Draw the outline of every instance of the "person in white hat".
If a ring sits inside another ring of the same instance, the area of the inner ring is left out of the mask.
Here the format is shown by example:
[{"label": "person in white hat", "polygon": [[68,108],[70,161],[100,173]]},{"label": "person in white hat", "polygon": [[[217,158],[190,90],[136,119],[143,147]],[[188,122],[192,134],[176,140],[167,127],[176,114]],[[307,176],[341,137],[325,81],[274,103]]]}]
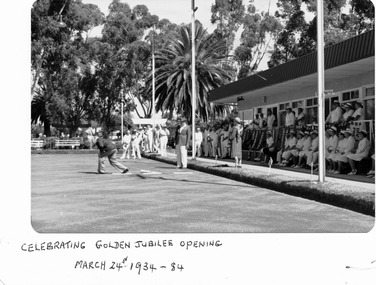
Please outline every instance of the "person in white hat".
[{"label": "person in white hat", "polygon": [[355,102],[355,110],[351,117],[353,118],[351,119],[357,121],[361,120],[365,120],[365,114],[362,103],[360,101],[356,101],[358,102]]},{"label": "person in white hat", "polygon": [[305,136],[304,132],[300,131],[297,135],[297,142],[295,146],[291,149],[292,158],[293,160],[293,165],[292,163],[291,167],[295,168],[298,164],[299,153],[303,150],[304,141],[306,140],[306,136]]},{"label": "person in white hat", "polygon": [[340,131],[338,135],[339,139],[337,148],[334,152],[330,154],[328,158],[329,164],[331,169],[333,169],[335,170],[331,172],[335,174],[340,174],[340,171],[338,161],[339,157],[345,152],[346,146],[346,142],[345,131]]},{"label": "person in white hat", "polygon": [[285,166],[285,165],[282,161],[282,157],[287,151],[291,151],[289,149],[290,136],[291,138],[291,131],[290,133],[286,132],[285,137],[284,145],[282,147],[277,153],[276,156],[277,165],[280,166]]},{"label": "person in white hat", "polygon": [[361,130],[359,133],[359,138],[360,138],[357,149],[356,149],[355,153],[348,154],[347,157],[349,159],[349,163],[352,170],[351,171],[348,175],[356,175],[357,173],[356,162],[358,162],[367,157],[368,157],[371,146],[370,142],[367,137],[368,133],[366,130]]},{"label": "person in white hat", "polygon": [[128,129],[127,129],[122,139],[123,149],[123,153],[120,159],[125,159],[125,158],[129,159],[130,158],[131,146],[131,131]]},{"label": "person in white hat", "polygon": [[285,123],[285,127],[293,128],[295,125],[295,115],[292,111],[292,108],[291,107],[287,107],[286,110]]},{"label": "person in white hat", "polygon": [[240,125],[241,121],[239,117],[234,118],[234,126],[232,130],[232,132],[229,138],[232,143],[232,151],[231,155],[235,160],[235,167],[241,167],[242,159],[242,140],[243,128],[241,124]]},{"label": "person in white hat", "polygon": [[335,170],[330,162],[329,157],[333,154],[334,154],[338,146],[338,143],[339,139],[337,135],[337,128],[334,126],[333,126],[328,130],[330,135],[328,142],[328,146],[327,151],[325,156],[326,162],[327,160],[328,166],[327,171],[330,173],[334,172]]},{"label": "person in white hat", "polygon": [[311,167],[311,164],[315,169],[318,165],[318,151],[319,145],[318,132],[315,130],[311,132],[311,139],[312,139],[310,148],[306,154],[306,165],[310,167]]},{"label": "person in white hat", "polygon": [[312,139],[310,135],[310,132],[306,131],[304,132],[305,138],[305,139],[303,143],[303,147],[301,151],[299,153],[299,160],[297,164],[296,163],[295,168],[304,168],[305,166],[303,163],[304,159],[307,155],[311,147],[312,141]]},{"label": "person in white hat", "polygon": [[352,104],[349,102],[346,103],[342,105],[345,110],[345,112],[343,113],[341,121],[343,122],[347,122],[351,119],[354,112],[354,110]]},{"label": "person in white hat", "polygon": [[352,153],[354,149],[355,145],[355,139],[353,135],[352,136],[352,131],[348,128],[345,130],[341,132],[344,134],[344,143],[343,150],[339,152],[338,153],[335,157],[334,159],[335,167],[338,163],[338,167],[337,168],[336,166],[337,172],[334,173],[342,173],[343,169],[344,169],[343,165],[344,163],[348,163],[348,160],[347,155]]},{"label": "person in white hat", "polygon": [[167,147],[168,137],[170,135],[170,131],[168,130],[166,125],[164,124],[163,124],[160,129],[159,133],[160,147],[160,152],[161,156],[167,156],[167,150],[166,152]]},{"label": "person in white hat", "polygon": [[331,111],[326,119],[325,123],[335,124],[339,123],[342,117],[343,111],[338,100],[334,100],[332,103],[332,111]]}]

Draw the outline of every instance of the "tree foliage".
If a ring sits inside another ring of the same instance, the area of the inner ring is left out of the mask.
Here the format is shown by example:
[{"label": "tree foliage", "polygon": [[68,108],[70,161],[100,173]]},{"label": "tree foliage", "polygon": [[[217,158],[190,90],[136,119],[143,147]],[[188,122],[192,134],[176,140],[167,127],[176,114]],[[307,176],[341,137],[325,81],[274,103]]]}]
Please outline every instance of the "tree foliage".
[{"label": "tree foliage", "polygon": [[[268,64],[271,67],[284,63],[290,60],[307,54],[316,50],[316,42],[317,38],[316,31],[316,26],[317,20],[315,16],[310,22],[306,22],[305,17],[305,10],[312,13],[316,13],[316,0],[278,0],[277,5],[279,9],[276,13],[276,17],[282,20],[284,24],[284,29],[280,34],[275,44],[274,51]],[[374,29],[374,6],[370,0],[326,0],[324,3],[324,30],[325,44],[330,45],[372,29]]]},{"label": "tree foliage", "polygon": [[253,72],[257,70],[261,61],[267,53],[271,46],[271,43],[276,40],[282,28],[282,26],[279,20],[268,12],[264,12],[258,13],[255,6],[252,4],[248,4],[247,11],[242,21],[243,25],[243,31],[241,35],[240,44],[235,50],[235,59],[239,65],[238,78],[243,78],[250,75]]},{"label": "tree foliage", "polygon": [[[182,26],[176,38],[170,40],[168,45],[156,52],[156,59],[159,66],[156,71],[156,111],[163,110],[171,114],[175,111],[190,120],[192,116],[192,75],[191,71],[192,57],[191,26]],[[196,50],[196,88],[197,104],[196,108],[198,117],[206,121],[214,110],[213,110],[208,101],[208,95],[209,91],[226,83],[228,83],[232,75],[229,70],[223,69],[222,64],[227,56],[225,55],[226,45],[224,41],[218,41],[214,34],[208,34],[199,22],[196,22],[195,38]]]}]

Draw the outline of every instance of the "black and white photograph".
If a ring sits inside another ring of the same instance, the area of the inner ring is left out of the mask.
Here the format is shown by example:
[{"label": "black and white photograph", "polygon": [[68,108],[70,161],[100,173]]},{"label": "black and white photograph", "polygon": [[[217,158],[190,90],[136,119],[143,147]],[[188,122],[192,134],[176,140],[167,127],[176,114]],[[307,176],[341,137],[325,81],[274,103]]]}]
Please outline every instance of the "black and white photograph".
[{"label": "black and white photograph", "polygon": [[4,63],[4,98],[2,121],[4,126],[1,204],[0,263],[0,284],[262,284],[371,284],[376,279],[375,212],[375,4],[368,0],[29,0],[1,5],[6,16],[1,19],[4,43],[1,53]]}]

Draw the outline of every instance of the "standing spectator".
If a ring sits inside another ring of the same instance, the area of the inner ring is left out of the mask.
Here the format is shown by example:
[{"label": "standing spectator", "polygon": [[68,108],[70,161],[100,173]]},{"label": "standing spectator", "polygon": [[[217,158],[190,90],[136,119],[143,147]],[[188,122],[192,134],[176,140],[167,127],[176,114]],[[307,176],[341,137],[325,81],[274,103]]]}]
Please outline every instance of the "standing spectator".
[{"label": "standing spectator", "polygon": [[209,141],[208,143],[209,130],[208,126],[206,126],[204,127],[203,138],[203,142],[204,156],[207,157],[209,156]]},{"label": "standing spectator", "polygon": [[301,128],[305,127],[306,125],[306,118],[303,108],[299,107],[298,110],[298,114],[296,118],[296,124]]},{"label": "standing spectator", "polygon": [[125,156],[128,160],[130,158],[131,144],[131,133],[129,129],[127,129],[125,135],[123,137],[122,142],[123,146],[123,150],[124,150],[122,155],[120,159],[125,159]]},{"label": "standing spectator", "polygon": [[229,130],[229,126],[227,123],[222,130],[223,135],[221,137],[221,158],[226,158],[228,155],[229,154],[228,149],[230,132]]},{"label": "standing spectator", "polygon": [[201,131],[200,127],[197,127],[195,133],[195,139],[194,150],[197,157],[201,157],[202,153],[202,148],[201,148],[203,140],[203,135]]},{"label": "standing spectator", "polygon": [[156,125],[155,129],[153,129],[153,146],[154,152],[160,153],[160,133],[161,127],[160,125]]},{"label": "standing spectator", "polygon": [[370,142],[367,137],[368,133],[366,130],[363,130],[359,132],[359,138],[360,138],[357,149],[356,149],[355,153],[348,154],[347,157],[348,157],[350,166],[352,170],[348,175],[355,175],[357,174],[356,163],[367,157],[368,157],[369,153],[371,147]]},{"label": "standing spectator", "polygon": [[154,133],[153,135],[153,130],[151,125],[147,125],[147,128],[145,133],[146,137],[146,151],[149,152],[149,153],[153,151],[153,143],[154,145],[153,139]]},{"label": "standing spectator", "polygon": [[87,129],[86,128],[85,132],[87,136],[87,140],[89,144],[89,149],[93,149],[91,148],[95,145],[97,137],[96,136],[96,130],[92,125]]},{"label": "standing spectator", "polygon": [[267,112],[267,128],[268,130],[272,130],[275,124],[275,120],[276,120],[275,116],[272,112],[271,109],[268,109]]},{"label": "standing spectator", "polygon": [[117,162],[116,158],[117,150],[115,145],[108,137],[108,132],[105,130],[100,130],[98,133],[99,138],[97,139],[96,144],[99,150],[98,159],[98,173],[100,174],[104,174],[105,172],[105,158],[107,157],[111,165],[121,173],[124,174],[128,172],[128,168],[118,162]]},{"label": "standing spectator", "polygon": [[187,168],[187,152],[189,145],[190,132],[191,133],[189,126],[187,125],[187,121],[184,117],[182,120],[181,118],[181,126],[178,132],[177,143],[177,167],[180,168]]},{"label": "standing spectator", "polygon": [[168,137],[170,134],[169,130],[168,130],[166,125],[164,123],[161,127],[159,134],[160,144],[160,152],[161,156],[167,156],[167,152],[166,151],[167,147]]},{"label": "standing spectator", "polygon": [[264,115],[265,114],[261,113],[259,115],[259,121],[258,123],[260,128],[263,129],[267,128],[267,122],[265,118],[264,119]]},{"label": "standing spectator", "polygon": [[136,157],[139,159],[141,159],[140,147],[141,141],[141,133],[136,131],[137,130],[133,130],[131,137],[131,139],[132,155],[133,159],[136,159]]},{"label": "standing spectator", "polygon": [[210,130],[209,137],[211,153],[209,154],[213,157],[216,157],[218,144],[218,135],[213,126],[212,128],[211,126]]},{"label": "standing spectator", "polygon": [[352,118],[352,116],[354,112],[352,105],[350,102],[348,102],[342,105],[345,110],[345,112],[343,113],[341,121],[344,122],[349,122]]},{"label": "standing spectator", "polygon": [[338,124],[340,121],[341,120],[343,111],[338,100],[334,100],[332,106],[332,110],[329,114],[326,120],[326,123],[331,124]]},{"label": "standing spectator", "polygon": [[258,125],[260,124],[260,116],[261,115],[257,114],[256,113],[255,118],[253,121],[253,125],[255,130],[257,130],[261,129],[262,125]]},{"label": "standing spectator", "polygon": [[242,138],[243,128],[241,124],[240,125],[241,121],[239,117],[234,118],[234,127],[232,128],[232,132],[230,136],[230,140],[232,141],[232,154],[235,159],[235,167],[241,167],[242,159]]},{"label": "standing spectator", "polygon": [[351,117],[352,117],[351,120],[359,121],[360,120],[365,120],[365,115],[362,103],[358,101],[355,104],[355,110]]},{"label": "standing spectator", "polygon": [[295,126],[295,116],[293,112],[292,113],[292,109],[291,107],[287,107],[286,109],[285,126],[285,127],[292,128]]}]

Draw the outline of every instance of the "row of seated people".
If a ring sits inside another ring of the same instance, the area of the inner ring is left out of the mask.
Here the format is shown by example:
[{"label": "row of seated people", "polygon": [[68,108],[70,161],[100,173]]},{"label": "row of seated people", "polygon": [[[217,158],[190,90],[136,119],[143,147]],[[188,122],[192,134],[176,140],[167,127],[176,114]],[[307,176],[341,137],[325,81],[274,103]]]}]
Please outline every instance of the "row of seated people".
[{"label": "row of seated people", "polygon": [[[348,175],[356,175],[358,172],[358,164],[364,159],[369,158],[371,148],[371,144],[369,140],[367,131],[363,130],[359,132],[359,142],[357,143],[352,131],[348,129],[337,132],[337,128],[333,126],[326,130],[325,135],[325,152],[326,168],[327,172],[336,174],[345,173],[348,168]],[[279,151],[276,150],[274,140],[270,131],[266,132],[266,146],[261,149],[261,154],[264,154],[264,162],[268,162],[270,157],[274,157],[279,166],[289,166],[295,168],[309,168],[313,167],[316,172],[318,169],[318,147],[319,149],[318,133],[316,130],[310,131],[301,131],[297,132],[290,130],[286,135],[284,144]],[[366,174],[370,177],[374,177],[374,154],[372,160],[373,165],[371,171]]]}]

